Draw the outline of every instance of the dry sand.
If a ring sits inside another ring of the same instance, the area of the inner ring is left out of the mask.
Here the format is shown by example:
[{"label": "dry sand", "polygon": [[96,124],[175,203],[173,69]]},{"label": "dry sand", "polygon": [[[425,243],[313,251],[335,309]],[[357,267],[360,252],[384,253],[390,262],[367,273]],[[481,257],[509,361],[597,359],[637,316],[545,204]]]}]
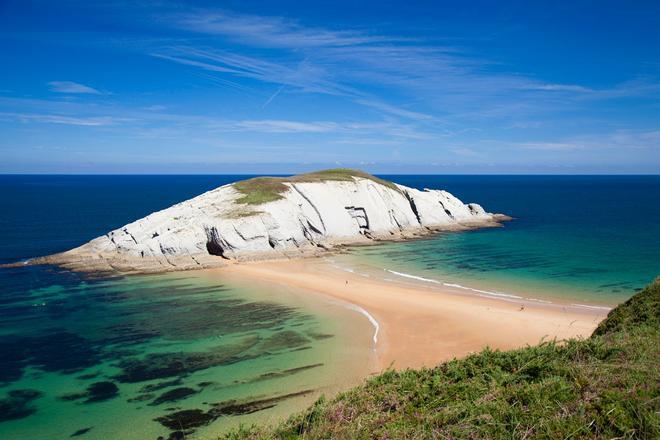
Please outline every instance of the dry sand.
[{"label": "dry sand", "polygon": [[433,286],[405,281],[392,281],[350,273],[333,266],[322,258],[293,260],[234,263],[222,268],[208,269],[218,276],[227,275],[257,279],[305,290],[341,301],[372,320],[373,337],[378,369],[432,366],[455,357],[462,357],[486,347],[501,349],[512,349],[536,344],[543,340],[587,337],[606,315],[608,310],[590,310],[558,304],[542,304],[521,300],[507,300],[486,298],[442,285]]}]

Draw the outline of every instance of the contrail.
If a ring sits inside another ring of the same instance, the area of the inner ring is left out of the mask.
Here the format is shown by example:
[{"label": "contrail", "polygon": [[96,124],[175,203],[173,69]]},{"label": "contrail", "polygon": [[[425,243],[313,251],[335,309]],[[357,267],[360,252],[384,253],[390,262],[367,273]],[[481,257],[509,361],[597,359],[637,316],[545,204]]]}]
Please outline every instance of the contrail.
[{"label": "contrail", "polygon": [[276,96],[280,94],[280,92],[284,89],[285,85],[286,84],[282,84],[278,90],[262,105],[261,109],[264,109],[267,105],[271,103]]}]

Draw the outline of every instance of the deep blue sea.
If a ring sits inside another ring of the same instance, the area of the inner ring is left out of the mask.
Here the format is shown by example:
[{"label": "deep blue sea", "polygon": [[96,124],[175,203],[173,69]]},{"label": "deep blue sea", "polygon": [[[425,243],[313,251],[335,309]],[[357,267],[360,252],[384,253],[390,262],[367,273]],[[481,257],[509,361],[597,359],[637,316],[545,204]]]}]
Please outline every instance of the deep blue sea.
[{"label": "deep blue sea", "polygon": [[[194,438],[212,438],[215,432],[236,423],[280,417],[354,374],[356,379],[366,374],[368,361],[353,343],[356,334],[364,334],[368,345],[371,335],[368,321],[362,330],[341,324],[348,319],[337,305],[307,304],[303,297],[260,282],[247,286],[230,279],[206,279],[182,273],[97,280],[51,267],[0,268],[0,439],[154,439],[182,431],[195,431]],[[660,176],[381,176],[411,187],[446,189],[464,201],[481,203],[487,211],[505,213],[515,218],[500,228],[445,234],[420,240],[356,248],[345,258],[370,266],[460,285],[536,297],[550,297],[578,304],[615,305],[660,274]],[[119,226],[221,185],[250,176],[0,176],[0,264],[68,250]]]}]

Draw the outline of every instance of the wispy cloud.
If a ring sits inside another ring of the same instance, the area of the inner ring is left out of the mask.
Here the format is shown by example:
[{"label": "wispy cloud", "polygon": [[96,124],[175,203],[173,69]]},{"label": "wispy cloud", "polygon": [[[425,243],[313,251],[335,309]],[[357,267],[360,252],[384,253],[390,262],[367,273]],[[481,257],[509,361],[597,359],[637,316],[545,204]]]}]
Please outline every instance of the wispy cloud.
[{"label": "wispy cloud", "polygon": [[48,85],[51,91],[58,93],[73,94],[96,94],[94,95],[103,94],[98,90],[86,85],[70,81],[52,81],[48,83]]},{"label": "wispy cloud", "polygon": [[568,142],[526,142],[517,144],[518,148],[533,150],[560,151],[567,151],[580,150],[585,148],[585,145],[578,140]]},{"label": "wispy cloud", "polygon": [[578,85],[566,84],[555,84],[533,83],[533,82],[529,84],[526,84],[524,88],[531,90],[548,91],[568,92],[585,93],[591,93],[595,91],[593,89]]},{"label": "wispy cloud", "polygon": [[430,115],[408,109],[381,101],[377,97],[362,91],[346,82],[336,80],[331,68],[327,68],[320,64],[315,64],[306,59],[291,65],[264,60],[259,58],[206,48],[198,48],[186,46],[163,48],[158,52],[152,52],[153,56],[171,61],[204,69],[210,71],[242,77],[273,84],[279,84],[281,90],[285,85],[299,91],[311,93],[317,93],[343,97],[361,105],[375,109],[383,113],[411,119],[426,120],[433,119]]},{"label": "wispy cloud", "polygon": [[399,138],[414,139],[428,139],[432,137],[429,133],[418,130],[412,126],[391,121],[375,122],[350,122],[316,121],[309,122],[285,120],[244,120],[242,121],[219,121],[215,124],[221,129],[251,132],[282,133],[331,133],[344,135],[349,134],[353,136],[371,136],[375,134]]},{"label": "wispy cloud", "polygon": [[336,131],[342,127],[334,122],[308,122],[281,120],[246,120],[226,123],[223,125],[234,130],[262,132],[269,133],[324,133]]},{"label": "wispy cloud", "polygon": [[386,37],[368,35],[358,31],[348,30],[330,30],[322,28],[307,27],[294,20],[275,16],[261,16],[245,14],[239,14],[227,11],[211,11],[207,10],[180,14],[166,15],[163,20],[177,27],[196,32],[224,36],[248,44],[264,47],[287,48],[311,48],[349,46],[386,41]]},{"label": "wispy cloud", "polygon": [[458,147],[460,148],[455,148],[451,150],[451,152],[459,156],[470,157],[476,157],[480,156],[480,153],[472,149],[463,147]]},{"label": "wispy cloud", "polygon": [[258,58],[215,49],[184,46],[164,48],[157,52],[152,52],[153,56],[182,64],[188,65],[219,73],[224,73],[274,84],[285,85],[304,91],[336,95],[348,94],[348,89],[328,79],[328,74],[323,69],[306,62],[297,62],[293,65],[273,62]]},{"label": "wispy cloud", "polygon": [[201,115],[168,111],[168,107],[161,105],[134,107],[120,105],[38,99],[0,98],[0,109],[8,109],[0,112],[0,121],[34,122],[86,126],[98,126],[121,125],[122,130],[126,131],[130,129],[137,133],[144,133],[146,137],[154,138],[160,136],[185,139],[189,138],[190,133],[201,132],[213,134],[222,133],[263,133],[296,135],[297,134],[322,133],[339,136],[349,135],[353,137],[368,136],[390,136],[403,139],[430,139],[433,134],[413,124],[404,123],[391,119],[365,121],[362,117],[355,120],[334,121],[330,120],[274,119],[235,119],[207,114]]},{"label": "wispy cloud", "polygon": [[[330,29],[311,26],[283,17],[242,14],[226,11],[194,10],[162,16],[160,21],[192,33],[223,37],[253,49],[250,56],[239,52],[235,44],[230,52],[218,41],[206,40],[206,47],[191,43],[196,39],[190,39],[188,44],[158,48],[151,52],[154,56],[213,72],[219,76],[241,77],[279,85],[279,89],[265,100],[264,108],[286,87],[290,90],[339,96],[380,113],[411,120],[437,123],[467,116],[471,120],[477,113],[483,118],[516,118],[569,105],[566,99],[596,94],[594,90],[578,84],[549,83],[517,74],[508,74],[486,60],[467,55],[461,48],[434,44],[417,39],[404,38],[394,35],[375,34],[359,29]],[[517,109],[513,115],[500,111],[504,106]],[[386,98],[374,88],[387,90]]]},{"label": "wispy cloud", "polygon": [[620,154],[627,152],[640,151],[644,150],[649,152],[657,150],[660,150],[660,130],[639,130],[623,129],[606,133],[578,135],[561,139],[555,141],[521,142],[512,144],[515,148],[553,152],[572,152],[580,150],[589,150],[601,153],[608,151]]},{"label": "wispy cloud", "polygon": [[24,123],[29,122],[56,124],[80,126],[88,126],[92,127],[114,125],[127,121],[127,118],[119,118],[108,116],[93,116],[89,117],[81,116],[73,116],[50,114],[22,113],[0,112],[0,120],[11,121],[15,121]]}]

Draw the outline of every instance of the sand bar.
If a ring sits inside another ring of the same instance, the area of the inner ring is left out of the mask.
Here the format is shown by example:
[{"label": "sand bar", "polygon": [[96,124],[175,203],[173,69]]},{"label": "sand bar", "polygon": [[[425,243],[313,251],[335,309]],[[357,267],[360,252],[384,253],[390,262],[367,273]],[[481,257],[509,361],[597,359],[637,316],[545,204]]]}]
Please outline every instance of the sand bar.
[{"label": "sand bar", "polygon": [[461,357],[484,348],[511,349],[539,343],[543,339],[564,339],[572,337],[587,337],[608,312],[604,309],[586,309],[557,304],[542,304],[516,299],[497,299],[468,294],[463,290],[441,285],[433,286],[407,281],[394,281],[377,277],[368,277],[341,269],[321,258],[234,263],[222,268],[209,270],[213,276],[235,276],[261,280],[305,290],[343,303],[371,321],[373,333],[372,337],[378,371],[391,366],[397,369],[409,367],[433,366],[445,360]]}]

